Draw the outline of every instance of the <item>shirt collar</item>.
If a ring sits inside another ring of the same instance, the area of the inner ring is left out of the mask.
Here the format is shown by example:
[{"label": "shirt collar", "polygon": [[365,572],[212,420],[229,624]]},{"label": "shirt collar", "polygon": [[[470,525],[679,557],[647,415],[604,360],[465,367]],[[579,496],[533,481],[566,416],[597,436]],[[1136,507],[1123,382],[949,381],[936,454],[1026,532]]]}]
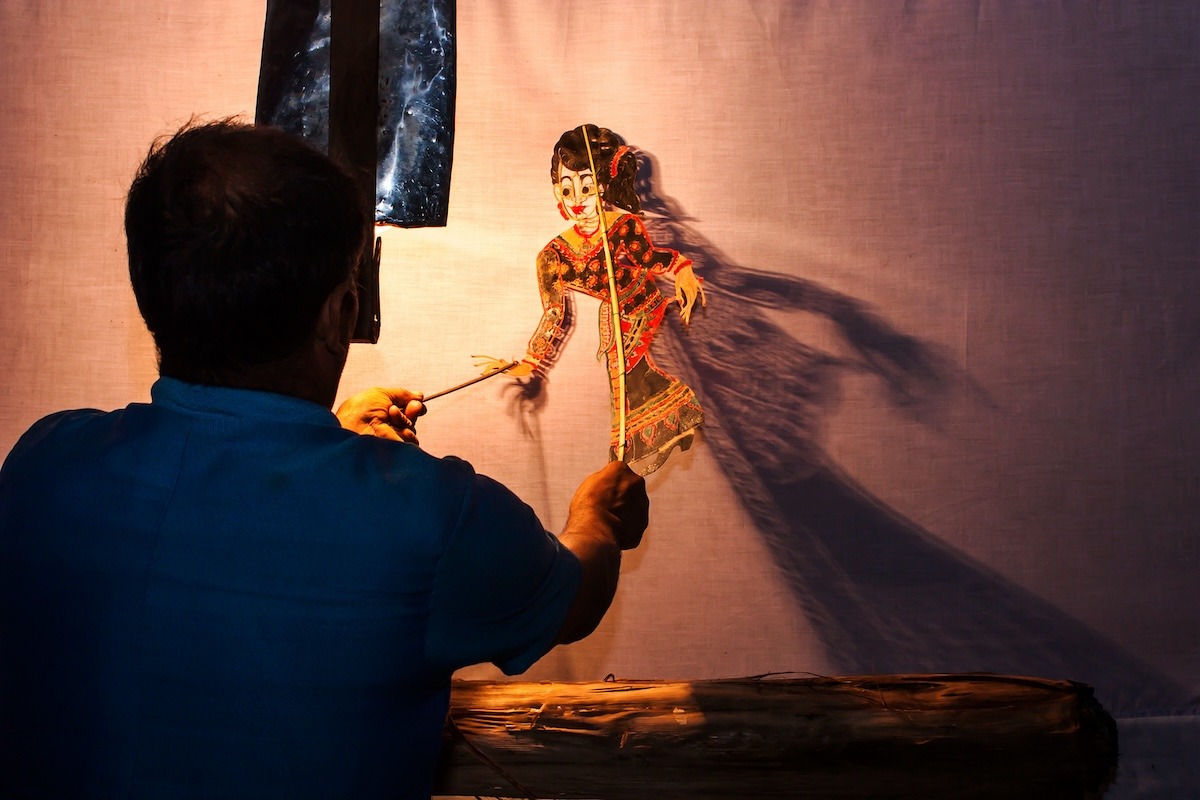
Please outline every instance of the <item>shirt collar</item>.
[{"label": "shirt collar", "polygon": [[170,377],[161,377],[151,386],[151,396],[154,404],[186,412],[262,419],[277,422],[297,422],[330,426],[341,426],[336,417],[329,409],[310,401],[286,395],[263,391],[187,383]]}]

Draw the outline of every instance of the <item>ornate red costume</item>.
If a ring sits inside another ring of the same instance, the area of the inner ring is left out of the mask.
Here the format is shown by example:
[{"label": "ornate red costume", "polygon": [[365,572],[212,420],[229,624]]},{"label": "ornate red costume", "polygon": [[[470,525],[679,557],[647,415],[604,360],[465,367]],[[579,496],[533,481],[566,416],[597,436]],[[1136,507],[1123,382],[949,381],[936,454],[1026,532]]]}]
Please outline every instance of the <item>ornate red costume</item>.
[{"label": "ornate red costume", "polygon": [[[624,351],[627,406],[625,460],[645,474],[659,467],[674,446],[687,449],[704,416],[692,389],[654,365],[650,352],[651,344],[669,303],[657,286],[654,275],[674,274],[691,265],[689,260],[676,251],[654,247],[639,216],[624,212],[606,213],[609,248],[612,255]],[[572,306],[568,288],[600,299],[600,351],[606,356],[613,402],[612,456],[616,456],[619,433],[618,385],[622,368],[613,332],[608,276],[600,231],[587,235],[574,226],[548,243],[536,260],[540,294],[544,312],[540,323],[528,346],[528,360],[544,370],[555,360],[572,323]]]}]

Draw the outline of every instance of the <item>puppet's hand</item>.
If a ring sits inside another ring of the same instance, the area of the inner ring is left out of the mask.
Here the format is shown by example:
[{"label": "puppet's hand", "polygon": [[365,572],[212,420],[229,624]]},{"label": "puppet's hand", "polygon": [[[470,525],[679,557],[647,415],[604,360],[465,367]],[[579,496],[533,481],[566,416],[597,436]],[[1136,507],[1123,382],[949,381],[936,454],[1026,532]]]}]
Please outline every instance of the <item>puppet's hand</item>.
[{"label": "puppet's hand", "polygon": [[336,411],[336,415],[343,428],[361,434],[397,441],[418,444],[415,428],[417,418],[427,412],[426,406],[421,402],[421,395],[401,388],[372,388],[352,396],[342,403]]},{"label": "puppet's hand", "polygon": [[706,307],[706,298],[701,280],[695,276],[692,266],[689,262],[681,268],[674,276],[675,298],[680,306],[680,313],[684,323],[688,325],[695,302],[698,298],[702,307]]},{"label": "puppet's hand", "polygon": [[531,376],[536,366],[527,360],[522,360],[514,366],[509,366],[514,362],[510,360],[500,359],[488,356],[477,355],[471,357],[476,359],[475,366],[480,369],[482,375],[488,375],[498,371],[503,371],[512,377],[519,378]]}]

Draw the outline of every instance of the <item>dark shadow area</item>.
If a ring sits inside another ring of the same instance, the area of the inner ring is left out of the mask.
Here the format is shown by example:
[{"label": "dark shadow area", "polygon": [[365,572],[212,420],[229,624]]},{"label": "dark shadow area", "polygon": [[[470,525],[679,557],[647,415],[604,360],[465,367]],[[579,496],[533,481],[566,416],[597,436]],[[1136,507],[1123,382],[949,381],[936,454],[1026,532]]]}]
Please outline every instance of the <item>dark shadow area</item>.
[{"label": "dark shadow area", "polygon": [[[878,500],[831,462],[820,447],[818,434],[840,381],[853,371],[877,378],[895,410],[932,425],[953,395],[967,392],[979,403],[991,400],[934,347],[898,330],[862,302],[808,280],[736,265],[698,231],[676,203],[655,188],[654,159],[643,152],[639,190],[653,242],[688,255],[705,281],[712,308],[684,332],[674,314],[654,346],[662,361],[697,392],[706,411],[705,435],[719,464],[761,533],[798,602],[822,638],[830,659],[841,674],[986,671],[1070,679],[1090,683],[1109,711],[1178,707],[1188,701],[1185,690],[1069,615],[937,539]],[[770,319],[773,311],[809,312],[830,320],[850,355],[833,356],[804,344]],[[800,265],[786,264],[789,272],[801,272]]]}]

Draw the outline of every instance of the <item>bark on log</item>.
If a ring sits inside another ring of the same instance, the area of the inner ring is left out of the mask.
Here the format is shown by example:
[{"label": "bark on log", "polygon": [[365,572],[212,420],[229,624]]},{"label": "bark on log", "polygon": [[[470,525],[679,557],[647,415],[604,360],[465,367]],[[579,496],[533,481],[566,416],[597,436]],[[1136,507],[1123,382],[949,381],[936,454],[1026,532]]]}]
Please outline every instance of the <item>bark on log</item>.
[{"label": "bark on log", "polygon": [[633,800],[672,798],[900,798],[1085,798],[1098,796],[1116,763],[1116,727],[1086,685],[1073,682],[986,674],[957,674],[696,682],[626,681],[591,683],[455,682],[437,794]]}]

